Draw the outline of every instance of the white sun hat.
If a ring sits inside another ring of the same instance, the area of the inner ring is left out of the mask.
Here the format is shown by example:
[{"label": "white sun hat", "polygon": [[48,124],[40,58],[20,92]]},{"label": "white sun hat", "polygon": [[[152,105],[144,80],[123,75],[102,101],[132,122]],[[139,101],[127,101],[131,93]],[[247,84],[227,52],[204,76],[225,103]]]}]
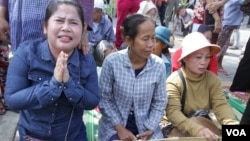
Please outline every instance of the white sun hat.
[{"label": "white sun hat", "polygon": [[104,10],[105,9],[105,5],[103,0],[94,0],[94,8],[98,8]]},{"label": "white sun hat", "polygon": [[[156,15],[158,14],[158,11],[156,5],[151,1],[153,0],[144,0],[140,2],[139,8],[137,12],[139,14],[147,15],[147,14],[151,9],[155,9],[157,14]],[[155,16],[154,18],[153,16],[153,20],[156,20],[157,16]]]},{"label": "white sun hat", "polygon": [[182,52],[181,57],[177,60],[180,61],[187,56],[196,51],[203,48],[210,47],[210,51],[211,55],[215,55],[216,54],[220,51],[220,47],[219,46],[215,44],[211,44],[203,34],[199,32],[193,32],[185,36],[185,37],[182,42]]}]

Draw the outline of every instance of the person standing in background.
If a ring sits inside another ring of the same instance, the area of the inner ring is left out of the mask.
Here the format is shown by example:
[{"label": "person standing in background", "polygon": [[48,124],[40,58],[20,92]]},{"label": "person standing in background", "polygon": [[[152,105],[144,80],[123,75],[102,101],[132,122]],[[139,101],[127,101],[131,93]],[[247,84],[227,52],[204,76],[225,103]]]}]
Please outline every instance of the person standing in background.
[{"label": "person standing in background", "polygon": [[124,20],[128,15],[132,13],[136,13],[138,11],[139,7],[139,5],[142,0],[116,0],[117,13],[117,17],[116,32],[116,41],[115,45],[117,49],[121,49],[120,48],[123,42],[121,30],[122,30],[122,27],[121,26]]},{"label": "person standing in background", "polygon": [[160,19],[160,22],[162,26],[166,26],[165,22],[164,22],[167,6],[167,1],[169,0],[152,0],[156,6],[158,10],[158,14]]},{"label": "person standing in background", "polygon": [[231,45],[233,46],[228,48],[231,49],[240,49],[240,28],[238,28],[234,30],[230,38],[230,45]]},{"label": "person standing in background", "polygon": [[242,95],[246,95],[246,92],[250,90],[250,72],[249,74],[250,68],[250,50],[250,38],[249,38],[246,45],[245,51],[243,57],[240,62],[238,66],[232,82],[232,84],[229,89],[231,91],[235,93],[241,94]]},{"label": "person standing in background", "polygon": [[174,13],[175,15],[175,12],[181,0],[168,0],[168,2],[166,14],[166,19],[165,24],[168,28],[169,27],[169,23],[172,19]]},{"label": "person standing in background", "polygon": [[193,31],[197,31],[197,27],[201,24],[205,24],[212,28],[213,32],[211,43],[216,44],[218,39],[218,35],[220,31],[221,33],[222,26],[221,21],[222,23],[222,9],[224,5],[227,0],[214,0],[216,1],[210,0],[196,0],[195,4],[194,9]]},{"label": "person standing in background", "polygon": [[229,46],[230,42],[230,38],[232,34],[232,32],[240,27],[242,19],[243,19],[243,13],[240,9],[240,5],[245,1],[243,0],[229,0],[225,3],[224,7],[223,14],[222,26],[223,25],[222,31],[219,34],[217,44],[221,47],[221,51],[217,54],[218,64],[218,70],[219,74],[225,75],[227,76],[230,74],[223,68],[222,64],[223,58]]}]

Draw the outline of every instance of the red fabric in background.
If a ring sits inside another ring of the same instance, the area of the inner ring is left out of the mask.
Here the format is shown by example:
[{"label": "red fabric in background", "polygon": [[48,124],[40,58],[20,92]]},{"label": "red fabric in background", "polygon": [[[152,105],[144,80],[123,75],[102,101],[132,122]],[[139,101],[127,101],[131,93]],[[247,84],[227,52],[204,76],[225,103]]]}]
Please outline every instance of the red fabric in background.
[{"label": "red fabric in background", "polygon": [[132,13],[136,13],[138,11],[140,2],[142,1],[140,0],[116,0],[117,13],[117,17],[116,34],[116,48],[119,49],[123,41],[122,36],[121,30],[120,29],[122,24],[124,20],[127,16],[128,15]]}]

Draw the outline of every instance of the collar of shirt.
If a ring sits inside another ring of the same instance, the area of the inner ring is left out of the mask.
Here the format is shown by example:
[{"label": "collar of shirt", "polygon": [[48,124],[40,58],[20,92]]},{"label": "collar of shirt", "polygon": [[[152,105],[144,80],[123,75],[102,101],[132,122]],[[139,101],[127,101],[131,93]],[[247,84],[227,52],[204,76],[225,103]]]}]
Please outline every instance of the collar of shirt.
[{"label": "collar of shirt", "polygon": [[170,64],[170,58],[163,54],[161,54],[161,57],[164,63],[166,64]]}]

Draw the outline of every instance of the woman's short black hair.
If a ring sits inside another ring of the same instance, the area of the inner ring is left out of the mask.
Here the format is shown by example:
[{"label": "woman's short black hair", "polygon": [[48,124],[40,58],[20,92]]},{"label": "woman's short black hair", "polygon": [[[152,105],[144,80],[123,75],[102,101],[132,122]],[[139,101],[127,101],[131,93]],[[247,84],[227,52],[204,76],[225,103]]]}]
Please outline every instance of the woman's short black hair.
[{"label": "woman's short black hair", "polygon": [[146,21],[146,20],[150,20],[149,17],[145,16],[144,15],[135,13],[136,14],[132,14],[127,17],[126,18],[123,22],[122,27],[122,31],[123,37],[129,36],[127,37],[129,37],[133,40],[135,39],[138,33],[139,25],[140,25]]},{"label": "woman's short black hair", "polygon": [[63,4],[70,5],[74,6],[76,9],[82,23],[83,26],[84,24],[84,16],[83,9],[80,4],[77,0],[51,0],[46,9],[46,11],[44,21],[44,22],[46,26],[49,19],[53,14],[56,10],[57,12],[58,7]]}]

